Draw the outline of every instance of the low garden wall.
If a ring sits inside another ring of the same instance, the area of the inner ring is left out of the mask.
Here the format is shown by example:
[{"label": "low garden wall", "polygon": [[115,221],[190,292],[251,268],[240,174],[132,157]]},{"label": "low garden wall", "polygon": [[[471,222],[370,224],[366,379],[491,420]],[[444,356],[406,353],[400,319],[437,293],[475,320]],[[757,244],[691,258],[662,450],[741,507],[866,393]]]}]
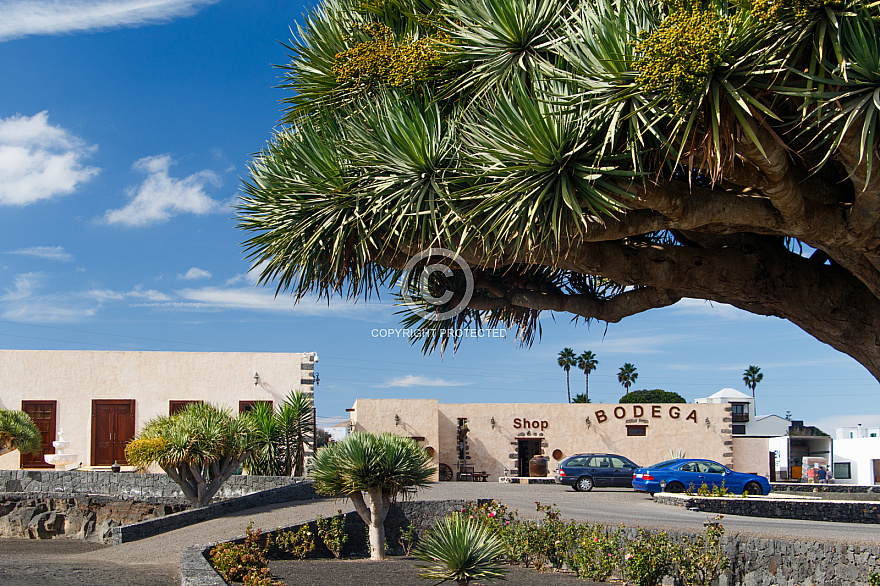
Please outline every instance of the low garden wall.
[{"label": "low garden wall", "polygon": [[[758,586],[762,585],[789,586],[868,586],[867,578],[873,572],[880,572],[880,546],[869,546],[810,540],[774,539],[725,534],[721,542],[724,555],[730,559],[729,569],[718,579],[718,586]],[[417,501],[397,504],[389,513],[386,523],[386,539],[389,553],[400,553],[397,541],[401,529],[411,524],[420,532],[431,526],[447,514],[462,508],[467,501]],[[208,562],[209,551],[217,543],[189,547],[181,555],[181,586],[223,586],[227,584]],[[355,513],[348,513],[345,520],[345,528],[350,537],[345,552],[367,554],[366,526]],[[623,531],[627,539],[636,539],[638,527],[624,527]],[[688,538],[692,534],[677,532],[667,532],[672,540]],[[295,525],[281,530],[296,530],[302,525]],[[674,584],[673,580],[667,576],[663,584]],[[231,542],[242,543],[243,536]]]},{"label": "low garden wall", "polygon": [[786,493],[812,493],[817,492],[857,494],[880,494],[880,486],[874,485],[857,485],[835,484],[807,483],[771,483],[772,491]]},{"label": "low garden wall", "polygon": [[839,501],[823,500],[788,500],[751,497],[747,498],[703,497],[692,495],[657,493],[653,496],[656,503],[678,506],[703,512],[758,517],[860,523],[880,523],[880,502]]},{"label": "low garden wall", "polygon": [[298,482],[210,504],[204,507],[187,510],[161,517],[136,523],[113,527],[110,534],[103,542],[110,544],[120,544],[150,537],[196,523],[220,517],[251,508],[292,501],[310,500],[320,498],[315,491],[312,482],[300,479]]},{"label": "low garden wall", "polygon": [[[398,542],[402,530],[410,526],[419,534],[450,513],[462,510],[470,500],[445,500],[443,501],[407,501],[394,504],[389,511],[385,521],[387,552],[393,555],[404,554]],[[218,543],[189,547],[181,553],[181,586],[223,586],[227,584],[211,565],[208,560],[210,550]],[[369,556],[368,534],[366,525],[356,512],[350,512],[345,515],[344,530],[349,537],[343,549],[343,556]],[[268,534],[299,528],[303,524],[281,528],[264,532]],[[240,543],[244,541],[245,535],[229,542]],[[324,547],[321,543],[317,548],[319,554]],[[311,521],[312,529],[316,532],[316,524]],[[329,551],[324,550],[325,554],[330,555]]]},{"label": "low garden wall", "polygon": [[[170,502],[175,499],[180,502],[188,502],[179,487],[165,474],[98,471],[8,470],[0,470],[0,492],[13,493],[50,493],[106,495],[121,499],[139,500],[160,499]],[[214,499],[225,499],[238,497],[264,490],[276,488],[296,483],[302,480],[289,477],[234,475],[225,482]]]},{"label": "low garden wall", "polygon": [[186,505],[125,500],[102,495],[92,496],[67,494],[31,493],[9,493],[0,495],[0,537],[12,537],[38,539],[71,538],[100,542],[110,539],[113,528],[129,523],[134,523],[167,515],[184,509]]}]

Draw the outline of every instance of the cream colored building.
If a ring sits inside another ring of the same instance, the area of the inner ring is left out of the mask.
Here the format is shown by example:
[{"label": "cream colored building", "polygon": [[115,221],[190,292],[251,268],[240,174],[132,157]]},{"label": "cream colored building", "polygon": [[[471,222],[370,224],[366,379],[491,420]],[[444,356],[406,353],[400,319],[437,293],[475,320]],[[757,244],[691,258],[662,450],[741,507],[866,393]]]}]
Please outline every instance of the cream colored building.
[{"label": "cream colored building", "polygon": [[684,451],[687,457],[712,459],[740,471],[768,474],[768,456],[766,439],[757,442],[750,438],[733,438],[731,431],[731,406],[721,404],[444,404],[435,399],[358,399],[350,411],[352,431],[391,432],[416,439],[433,455],[436,465],[444,464],[456,472],[462,459],[477,472],[486,471],[490,481],[506,474],[513,476],[527,475],[528,461],[532,455],[539,453],[548,459],[548,468],[551,474],[562,460],[571,455],[590,452],[619,454],[645,466],[668,459]]},{"label": "cream colored building", "polygon": [[[115,460],[124,466],[124,446],[147,421],[159,415],[166,415],[191,401],[203,401],[223,405],[235,412],[248,409],[254,402],[269,401],[279,405],[292,390],[314,391],[315,353],[244,353],[48,351],[0,350],[0,409],[23,410],[30,413],[44,434],[44,453],[53,453],[52,442],[63,427],[64,439],[72,443],[64,452],[78,455],[83,467],[111,465]],[[25,459],[16,451],[0,457],[0,469],[46,467],[41,454]]]}]

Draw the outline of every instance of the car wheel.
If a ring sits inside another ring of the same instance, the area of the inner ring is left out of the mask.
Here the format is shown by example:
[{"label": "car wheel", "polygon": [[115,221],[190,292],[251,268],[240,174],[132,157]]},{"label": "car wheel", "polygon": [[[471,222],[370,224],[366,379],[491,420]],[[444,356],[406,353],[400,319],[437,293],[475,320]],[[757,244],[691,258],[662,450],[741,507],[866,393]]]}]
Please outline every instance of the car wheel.
[{"label": "car wheel", "polygon": [[743,495],[752,495],[761,496],[763,495],[763,491],[761,487],[758,483],[754,482],[749,482],[744,488]]},{"label": "car wheel", "polygon": [[594,485],[592,477],[587,476],[581,476],[577,481],[574,486],[575,490],[581,492],[587,492],[591,491]]},{"label": "car wheel", "polygon": [[680,493],[684,492],[684,487],[681,483],[677,482],[672,482],[665,487],[665,492],[672,493]]}]

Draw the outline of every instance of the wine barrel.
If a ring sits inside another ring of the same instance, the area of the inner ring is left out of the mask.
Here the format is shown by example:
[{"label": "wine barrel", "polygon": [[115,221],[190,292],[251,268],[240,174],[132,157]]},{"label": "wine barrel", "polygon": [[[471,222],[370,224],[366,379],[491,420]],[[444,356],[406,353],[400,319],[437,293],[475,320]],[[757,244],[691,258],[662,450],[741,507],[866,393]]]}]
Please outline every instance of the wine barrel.
[{"label": "wine barrel", "polygon": [[548,463],[546,458],[540,454],[532,457],[529,462],[529,477],[546,477],[548,472]]}]

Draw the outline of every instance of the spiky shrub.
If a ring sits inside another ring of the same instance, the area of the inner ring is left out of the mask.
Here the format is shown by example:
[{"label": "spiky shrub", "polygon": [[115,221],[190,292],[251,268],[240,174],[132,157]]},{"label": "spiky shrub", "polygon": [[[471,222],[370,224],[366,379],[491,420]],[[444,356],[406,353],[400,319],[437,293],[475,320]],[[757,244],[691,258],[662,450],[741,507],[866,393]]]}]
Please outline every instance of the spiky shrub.
[{"label": "spiky shrub", "polygon": [[415,553],[416,558],[428,564],[422,566],[421,578],[444,581],[454,581],[460,584],[467,584],[473,579],[488,580],[504,579],[505,567],[501,560],[506,551],[503,542],[484,524],[477,520],[455,513],[444,519],[428,532],[421,542]]},{"label": "spiky shrub", "polygon": [[233,416],[230,411],[207,403],[192,403],[174,415],[160,417],[150,420],[136,438],[126,446],[126,458],[131,465],[142,469],[157,463],[179,486],[187,497],[196,508],[206,505],[223,484],[250,454],[255,446],[255,429],[251,418],[244,414]]},{"label": "spiky shrub", "polygon": [[40,451],[42,439],[41,433],[29,415],[21,411],[7,410],[0,410],[0,455],[18,449],[22,454],[35,453]]},{"label": "spiky shrub", "polygon": [[[318,451],[313,462],[310,475],[318,492],[327,496],[346,497],[350,499],[359,515],[368,526],[372,560],[385,560],[385,535],[384,522],[393,500],[399,495],[405,496],[410,489],[424,487],[435,469],[427,452],[413,440],[390,433],[374,434],[359,432],[351,435]],[[370,496],[369,507],[365,500],[365,494]]]}]

